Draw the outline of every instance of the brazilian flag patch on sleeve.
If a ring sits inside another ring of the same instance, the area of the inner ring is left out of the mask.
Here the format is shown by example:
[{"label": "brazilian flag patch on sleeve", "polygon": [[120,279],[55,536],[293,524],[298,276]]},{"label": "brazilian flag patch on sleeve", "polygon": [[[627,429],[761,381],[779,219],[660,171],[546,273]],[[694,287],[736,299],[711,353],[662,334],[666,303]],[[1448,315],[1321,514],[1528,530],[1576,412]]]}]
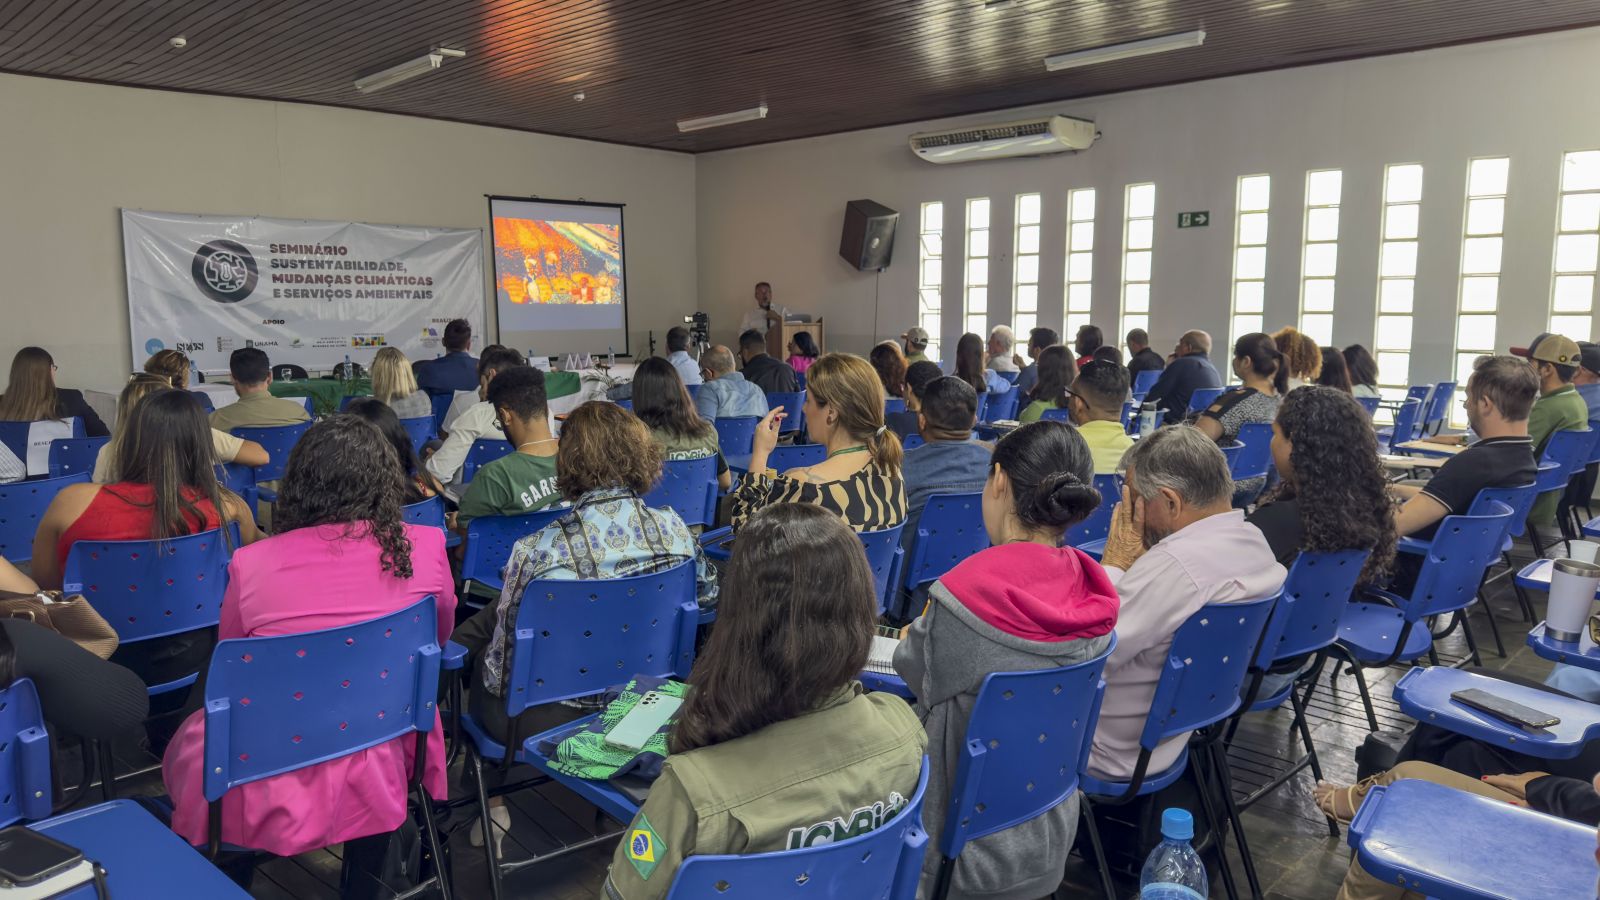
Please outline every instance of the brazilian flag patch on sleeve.
[{"label": "brazilian flag patch on sleeve", "polygon": [[627,857],[639,873],[642,879],[648,880],[659,864],[666,851],[666,847],[645,816],[641,815],[635,826],[629,829],[627,841]]}]

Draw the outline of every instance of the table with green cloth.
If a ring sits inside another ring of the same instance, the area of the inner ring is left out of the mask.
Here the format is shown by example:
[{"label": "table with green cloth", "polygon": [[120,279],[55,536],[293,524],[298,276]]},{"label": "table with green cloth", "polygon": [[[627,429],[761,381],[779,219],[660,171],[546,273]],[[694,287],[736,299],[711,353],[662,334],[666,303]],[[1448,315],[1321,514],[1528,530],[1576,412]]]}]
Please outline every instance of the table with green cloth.
[{"label": "table with green cloth", "polygon": [[312,397],[315,415],[324,416],[338,412],[342,399],[347,396],[370,396],[372,392],[371,379],[363,377],[350,381],[341,381],[335,378],[317,378],[289,381],[274,380],[269,386],[270,393],[276,397]]}]

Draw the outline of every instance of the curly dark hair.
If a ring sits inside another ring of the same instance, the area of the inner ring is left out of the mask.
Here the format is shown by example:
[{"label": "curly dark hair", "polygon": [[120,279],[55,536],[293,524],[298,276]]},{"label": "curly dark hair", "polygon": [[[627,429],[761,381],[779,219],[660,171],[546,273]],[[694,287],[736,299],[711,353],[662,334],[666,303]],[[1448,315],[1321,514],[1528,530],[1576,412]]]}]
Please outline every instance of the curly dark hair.
[{"label": "curly dark hair", "polygon": [[345,525],[344,537],[361,537],[369,530],[381,547],[381,568],[404,580],[412,577],[411,544],[405,533],[401,508],[408,488],[394,447],[377,426],[358,416],[346,413],[330,417],[311,426],[290,451],[274,515],[274,525],[278,532],[320,525]]},{"label": "curly dark hair", "polygon": [[562,427],[557,458],[557,488],[566,500],[575,501],[593,489],[626,488],[641,497],[649,493],[661,479],[664,452],[644,423],[632,413],[611,402],[595,400],[584,403],[571,412]]},{"label": "curly dark hair", "polygon": [[1303,539],[1302,550],[1323,552],[1367,548],[1371,551],[1361,577],[1370,581],[1389,573],[1395,555],[1396,535],[1384,468],[1378,459],[1376,440],[1365,410],[1351,395],[1332,387],[1310,385],[1286,394],[1280,405],[1275,424],[1291,445],[1291,473],[1265,501],[1298,498]]}]

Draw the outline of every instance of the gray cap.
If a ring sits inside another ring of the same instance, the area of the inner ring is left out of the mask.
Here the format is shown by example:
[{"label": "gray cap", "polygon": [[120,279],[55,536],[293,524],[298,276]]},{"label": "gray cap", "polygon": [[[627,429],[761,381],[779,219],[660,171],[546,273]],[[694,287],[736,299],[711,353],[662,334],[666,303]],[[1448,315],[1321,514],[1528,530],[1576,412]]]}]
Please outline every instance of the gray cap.
[{"label": "gray cap", "polygon": [[929,336],[927,331],[921,327],[912,327],[902,334],[901,338],[909,344],[914,344],[920,346],[926,346],[929,342]]}]

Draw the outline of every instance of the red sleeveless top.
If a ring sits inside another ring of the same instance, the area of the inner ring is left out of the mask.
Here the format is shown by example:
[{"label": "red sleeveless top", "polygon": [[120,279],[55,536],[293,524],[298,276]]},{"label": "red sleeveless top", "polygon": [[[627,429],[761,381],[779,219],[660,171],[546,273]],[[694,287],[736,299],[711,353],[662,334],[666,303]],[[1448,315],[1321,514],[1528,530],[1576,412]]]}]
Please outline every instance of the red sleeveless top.
[{"label": "red sleeveless top", "polygon": [[[65,572],[68,553],[75,542],[82,540],[144,540],[154,538],[154,488],[147,484],[119,482],[102,486],[80,516],[63,531],[56,548],[59,571]],[[202,498],[199,492],[191,488],[184,488],[184,497],[194,503],[203,520],[192,513],[185,516],[190,533],[219,528],[220,520],[217,511],[209,499]]]}]

